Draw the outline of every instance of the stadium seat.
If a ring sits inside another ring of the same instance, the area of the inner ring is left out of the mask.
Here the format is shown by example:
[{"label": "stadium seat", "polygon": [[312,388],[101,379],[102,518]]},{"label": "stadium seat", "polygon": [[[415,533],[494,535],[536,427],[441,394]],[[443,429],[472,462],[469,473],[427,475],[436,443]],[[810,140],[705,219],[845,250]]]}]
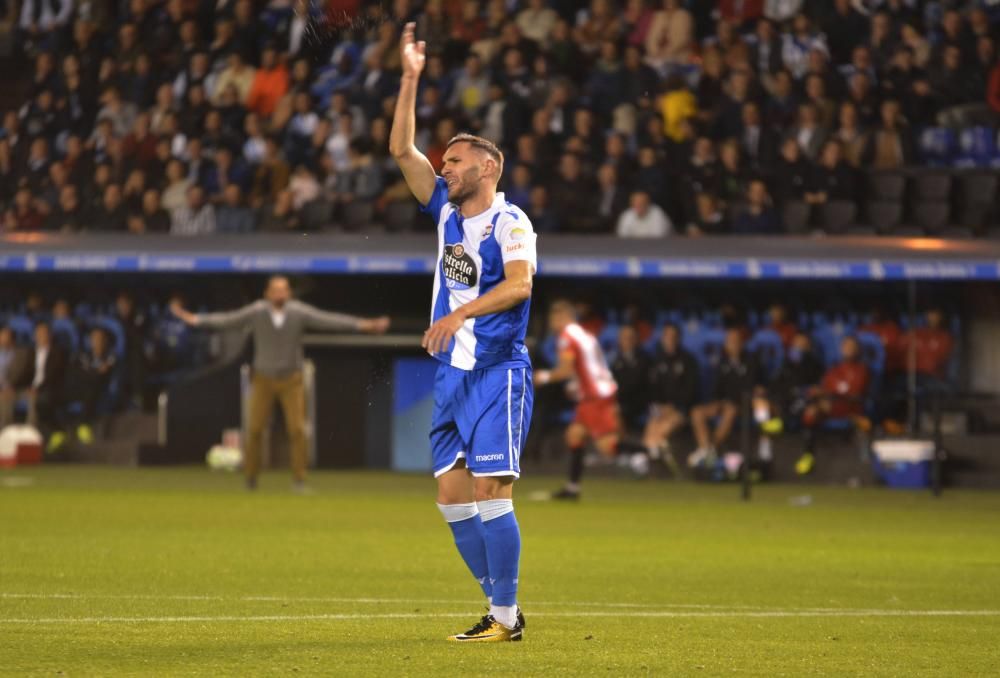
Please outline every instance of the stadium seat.
[{"label": "stadium seat", "polygon": [[855,336],[858,341],[861,351],[861,359],[872,373],[873,378],[880,378],[884,371],[885,365],[885,348],[880,337],[872,332],[858,331]]},{"label": "stadium seat", "polygon": [[784,347],[780,335],[774,330],[765,328],[757,331],[747,343],[746,347],[749,352],[755,355],[766,373],[768,379],[773,379],[781,368],[784,357]]},{"label": "stadium seat", "polygon": [[914,190],[914,195],[917,200],[932,201],[947,201],[950,197],[952,185],[952,175],[944,172],[932,171],[918,171],[913,174]]},{"label": "stadium seat", "polygon": [[374,218],[374,207],[371,202],[355,200],[343,206],[342,220],[345,227],[349,230],[358,230],[370,226]]},{"label": "stadium seat", "polygon": [[34,327],[34,323],[29,317],[21,315],[15,315],[9,317],[6,322],[6,326],[11,330],[17,343],[27,344],[33,342]]},{"label": "stadium seat", "polygon": [[712,389],[715,371],[721,359],[725,337],[725,330],[719,329],[707,329],[701,328],[696,331],[692,332],[686,330],[682,340],[683,346],[692,353],[699,365],[701,376],[702,395],[708,398]]},{"label": "stadium seat", "polygon": [[620,326],[609,322],[601,331],[598,337],[598,341],[605,356],[609,363],[613,361],[617,353],[618,341],[618,337]]},{"label": "stadium seat", "polygon": [[947,228],[950,218],[950,205],[947,201],[939,200],[920,200],[913,205],[913,224],[922,229],[928,234],[936,235],[941,233]]},{"label": "stadium seat", "polygon": [[417,218],[418,212],[417,207],[415,202],[411,200],[403,201],[391,201],[386,206],[383,220],[388,231],[393,232],[409,231],[413,229]]},{"label": "stadium seat", "polygon": [[75,323],[67,318],[58,318],[53,320],[51,324],[53,337],[54,341],[67,351],[73,353],[79,348],[79,332]]},{"label": "stadium seat", "polygon": [[970,168],[975,167],[989,167],[996,156],[997,148],[993,130],[989,127],[979,126],[963,130],[959,136],[959,143],[960,153],[953,163],[956,167]]},{"label": "stadium seat", "polygon": [[810,223],[811,206],[804,202],[800,201],[790,201],[784,205],[782,212],[782,223],[786,232],[792,234],[802,234],[809,231]]},{"label": "stadium seat", "polygon": [[906,178],[904,174],[898,172],[886,171],[880,171],[869,174],[869,197],[874,200],[881,201],[894,201],[898,202],[903,200],[906,186]]},{"label": "stadium seat", "polygon": [[867,221],[877,232],[885,234],[893,232],[896,227],[900,224],[903,212],[902,203],[896,201],[884,200],[877,200],[867,203]]},{"label": "stadium seat", "polygon": [[851,201],[835,200],[823,204],[820,209],[820,218],[822,227],[827,233],[834,234],[844,234],[851,225],[853,225],[856,219],[857,211],[856,205]]},{"label": "stadium seat", "polygon": [[919,151],[925,163],[931,166],[945,167],[951,166],[954,161],[958,148],[956,135],[951,129],[943,127],[933,127],[923,130],[918,139]]},{"label": "stadium seat", "polygon": [[301,210],[302,225],[305,230],[314,231],[323,229],[331,225],[333,221],[334,204],[329,201],[320,198],[309,202],[304,205]]}]

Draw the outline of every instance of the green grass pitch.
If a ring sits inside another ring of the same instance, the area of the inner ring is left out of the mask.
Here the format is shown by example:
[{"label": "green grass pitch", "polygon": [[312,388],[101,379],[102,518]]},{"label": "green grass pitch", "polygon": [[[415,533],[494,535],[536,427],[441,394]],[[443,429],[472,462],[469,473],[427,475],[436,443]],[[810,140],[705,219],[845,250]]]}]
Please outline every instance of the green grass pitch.
[{"label": "green grass pitch", "polygon": [[[0,473],[0,674],[9,675],[115,676],[120,675],[554,676],[558,675],[977,676],[1000,675],[1000,494],[952,491],[937,500],[925,493],[774,486],[757,488],[753,502],[742,504],[736,487],[600,480],[589,482],[579,506],[520,500],[516,505],[524,539],[520,598],[528,623],[524,643],[454,647],[443,637],[468,627],[482,614],[477,585],[465,571],[434,503],[432,479],[367,472],[313,474],[314,496],[292,495],[287,474],[266,475],[258,494],[245,493],[238,477],[195,469],[140,470],[87,467],[18,468]],[[556,485],[554,478],[528,478],[516,486],[520,497]],[[800,507],[789,499],[810,493],[813,503]]]}]

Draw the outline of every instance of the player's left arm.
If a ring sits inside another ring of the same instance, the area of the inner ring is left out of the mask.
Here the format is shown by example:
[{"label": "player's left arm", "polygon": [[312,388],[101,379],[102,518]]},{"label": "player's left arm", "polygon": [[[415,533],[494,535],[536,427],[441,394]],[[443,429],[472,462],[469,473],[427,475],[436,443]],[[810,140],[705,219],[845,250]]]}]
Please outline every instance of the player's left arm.
[{"label": "player's left arm", "polygon": [[431,354],[446,350],[454,336],[468,319],[505,311],[529,299],[531,295],[534,270],[533,262],[526,260],[512,260],[504,264],[504,279],[487,293],[456,309],[433,324],[425,333],[421,345]]},{"label": "player's left arm", "polygon": [[354,331],[372,334],[382,334],[388,330],[391,320],[385,316],[374,318],[362,318],[341,313],[325,311],[300,301],[299,306],[306,319],[307,324],[309,328],[321,331]]}]

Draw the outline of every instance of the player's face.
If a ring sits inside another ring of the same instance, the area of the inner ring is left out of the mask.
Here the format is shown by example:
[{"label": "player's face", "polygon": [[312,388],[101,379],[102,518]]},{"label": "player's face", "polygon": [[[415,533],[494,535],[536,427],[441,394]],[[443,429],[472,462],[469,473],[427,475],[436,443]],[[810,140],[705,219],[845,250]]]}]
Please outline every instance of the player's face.
[{"label": "player's face", "polygon": [[549,311],[549,315],[548,319],[550,332],[555,333],[561,332],[571,321],[568,312],[558,308],[554,308]]},{"label": "player's face", "polygon": [[455,143],[447,150],[444,157],[444,163],[441,174],[447,183],[449,201],[454,204],[460,205],[478,193],[483,176],[483,169],[479,155],[466,143]]}]

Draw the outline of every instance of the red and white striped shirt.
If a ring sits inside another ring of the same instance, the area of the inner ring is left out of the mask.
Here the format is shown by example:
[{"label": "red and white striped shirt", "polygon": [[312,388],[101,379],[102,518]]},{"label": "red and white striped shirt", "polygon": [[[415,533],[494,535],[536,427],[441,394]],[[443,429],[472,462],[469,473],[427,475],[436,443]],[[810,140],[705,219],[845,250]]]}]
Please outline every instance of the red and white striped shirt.
[{"label": "red and white striped shirt", "polygon": [[610,398],[616,394],[618,387],[612,375],[598,340],[575,322],[565,327],[558,340],[559,354],[572,351],[577,385],[582,400]]}]

